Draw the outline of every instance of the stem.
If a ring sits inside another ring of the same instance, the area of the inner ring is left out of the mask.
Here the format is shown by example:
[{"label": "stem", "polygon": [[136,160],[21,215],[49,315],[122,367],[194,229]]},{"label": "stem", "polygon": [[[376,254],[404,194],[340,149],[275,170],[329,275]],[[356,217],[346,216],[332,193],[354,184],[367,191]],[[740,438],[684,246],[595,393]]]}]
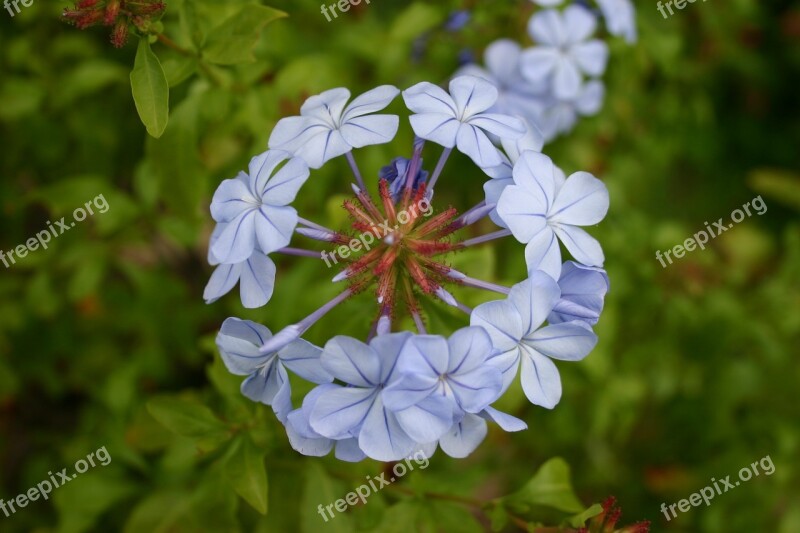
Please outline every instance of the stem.
[{"label": "stem", "polygon": [[277,253],[281,253],[286,255],[306,257],[310,257],[314,258],[321,259],[322,257],[320,252],[316,252],[312,250],[308,250],[297,248],[289,247],[285,247],[276,251]]},{"label": "stem", "polygon": [[428,185],[428,190],[433,191],[436,183],[449,157],[452,152],[452,148],[446,148],[442,153],[433,174],[431,179]]},{"label": "stem", "polygon": [[298,223],[302,224],[302,225],[322,231],[335,234],[336,232],[323,226],[310,221],[298,216]]},{"label": "stem", "polygon": [[179,45],[172,40],[164,34],[159,33],[157,36],[158,41],[170,48],[185,56],[192,57],[196,57],[195,53]]},{"label": "stem", "polygon": [[501,230],[494,232],[478,237],[471,239],[466,240],[461,243],[456,247],[463,248],[484,243],[487,242],[512,235],[512,231],[505,229],[507,230]]},{"label": "stem", "polygon": [[363,190],[366,190],[362,175],[354,158],[351,151],[346,153],[346,158],[352,170],[359,187]]},{"label": "stem", "polygon": [[468,276],[465,276],[459,280],[463,285],[474,288],[486,290],[506,295],[510,294],[510,288],[500,285],[476,279]]}]

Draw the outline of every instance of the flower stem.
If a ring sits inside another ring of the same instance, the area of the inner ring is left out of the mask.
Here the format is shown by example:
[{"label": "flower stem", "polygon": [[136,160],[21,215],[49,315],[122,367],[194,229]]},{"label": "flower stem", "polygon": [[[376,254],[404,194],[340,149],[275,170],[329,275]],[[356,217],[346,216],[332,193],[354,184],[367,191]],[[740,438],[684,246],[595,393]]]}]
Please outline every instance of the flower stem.
[{"label": "flower stem", "polygon": [[456,246],[459,248],[463,248],[480,244],[491,241],[497,239],[509,236],[512,234],[511,231],[506,229],[507,230],[501,230],[494,232],[478,237],[471,239],[466,240]]},{"label": "flower stem", "polygon": [[432,193],[434,189],[436,183],[449,157],[452,152],[452,148],[445,148],[441,155],[433,174],[430,181],[428,185],[428,190]]},{"label": "flower stem", "polygon": [[346,158],[352,170],[358,185],[362,190],[366,190],[366,188],[362,175],[354,158],[351,151],[346,153]]},{"label": "flower stem", "polygon": [[281,253],[287,255],[304,257],[308,257],[320,259],[322,258],[321,253],[316,251],[290,247],[285,247],[278,250],[277,249],[277,253]]}]

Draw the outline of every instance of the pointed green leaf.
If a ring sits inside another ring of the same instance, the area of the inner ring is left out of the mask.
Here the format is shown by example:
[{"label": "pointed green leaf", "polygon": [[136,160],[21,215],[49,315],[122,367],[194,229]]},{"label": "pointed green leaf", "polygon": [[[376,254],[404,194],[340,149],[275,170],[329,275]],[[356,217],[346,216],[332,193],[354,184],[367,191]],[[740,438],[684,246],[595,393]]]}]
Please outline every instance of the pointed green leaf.
[{"label": "pointed green leaf", "polygon": [[227,19],[219,26],[210,32],[206,39],[202,54],[203,58],[209,62],[222,65],[230,65],[255,61],[253,49],[264,27],[270,22],[288,16],[284,12],[264,6],[256,5],[248,5],[243,7],[241,11]]},{"label": "pointed green leaf", "polygon": [[211,410],[205,406],[188,400],[170,397],[152,399],[147,405],[148,410],[153,417],[168,429],[180,435],[192,438],[215,438],[225,436],[228,432],[227,426],[213,414]]},{"label": "pointed green leaf", "polygon": [[169,86],[163,69],[157,57],[152,51],[146,37],[140,40],[130,78],[133,96],[137,111],[149,134],[157,138],[161,136],[167,126],[169,111]]},{"label": "pointed green leaf", "polygon": [[257,449],[249,438],[245,438],[237,442],[235,450],[227,460],[225,472],[236,492],[261,514],[267,514],[268,494],[268,486],[266,470],[264,464],[265,453]]},{"label": "pointed green leaf", "polygon": [[556,457],[550,460],[543,465],[526,485],[517,492],[504,498],[503,501],[511,506],[525,510],[529,510],[531,506],[540,505],[571,513],[577,513],[583,511],[585,507],[576,496],[570,482],[570,470],[568,464],[561,458]]}]

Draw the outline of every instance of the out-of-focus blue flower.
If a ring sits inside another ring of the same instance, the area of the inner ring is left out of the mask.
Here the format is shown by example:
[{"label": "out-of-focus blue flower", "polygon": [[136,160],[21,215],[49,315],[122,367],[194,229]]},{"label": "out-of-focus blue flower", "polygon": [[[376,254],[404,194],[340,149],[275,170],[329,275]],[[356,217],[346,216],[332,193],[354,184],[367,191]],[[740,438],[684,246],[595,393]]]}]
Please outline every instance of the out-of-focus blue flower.
[{"label": "out-of-focus blue flower", "polygon": [[517,368],[521,366],[521,383],[526,396],[532,403],[551,409],[559,402],[562,392],[559,373],[551,359],[574,361],[582,360],[596,345],[598,339],[587,324],[577,321],[541,327],[560,299],[560,291],[555,279],[542,272],[534,272],[529,279],[512,287],[507,300],[488,302],[475,308],[471,316],[471,324],[486,329],[498,354],[489,359],[489,363],[495,365],[503,374],[505,391],[516,375]]},{"label": "out-of-focus blue flower", "polygon": [[[397,460],[407,456],[415,449],[417,443],[403,428],[396,414],[385,406],[383,392],[395,376],[397,360],[403,347],[412,335],[407,332],[379,335],[372,339],[368,345],[350,337],[336,336],[326,344],[321,360],[323,367],[337,379],[350,386],[330,387],[320,393],[311,411],[309,419],[311,428],[318,434],[337,441],[355,436],[358,440],[358,447],[369,457],[383,461]],[[449,414],[437,402],[424,400],[415,409],[420,427],[441,425],[440,420]]]},{"label": "out-of-focus blue flower", "polygon": [[211,236],[208,257],[209,264],[218,266],[214,271],[204,291],[204,299],[209,305],[229,292],[236,284],[240,282],[240,296],[243,306],[247,308],[257,308],[267,304],[272,297],[275,281],[276,267],[273,261],[256,246],[252,255],[244,262],[232,264],[220,264],[211,250],[219,236],[225,228],[227,224],[218,224]]},{"label": "out-of-focus blue flower", "polygon": [[520,45],[510,39],[499,39],[488,46],[484,54],[484,60],[485,68],[475,65],[468,65],[458,71],[457,75],[470,75],[484,78],[495,86],[498,90],[498,99],[489,112],[523,117],[531,119],[537,116],[541,108],[540,97],[547,95],[548,85],[545,80],[535,84],[529,81],[522,76],[520,68],[521,49]]},{"label": "out-of-focus blue flower", "polygon": [[546,7],[553,7],[559,5],[564,1],[562,0],[530,0],[534,3],[541,6]]},{"label": "out-of-focus blue flower", "polygon": [[604,256],[600,244],[580,227],[599,223],[605,216],[609,207],[609,194],[604,184],[589,173],[579,172],[573,174],[562,183],[551,158],[531,151],[524,153],[515,166],[513,171],[514,185],[508,186],[501,195],[497,207],[497,212],[518,241],[527,244],[525,254],[529,271],[542,270],[554,279],[559,277],[562,263],[559,239],[578,262],[591,266],[603,266]]},{"label": "out-of-focus blue flower", "polygon": [[385,85],[369,91],[357,97],[347,106],[351,93],[347,88],[331,89],[308,99],[301,108],[301,115],[280,120],[275,127],[269,140],[269,148],[287,151],[304,160],[312,169],[317,169],[331,159],[345,154],[356,148],[390,142],[394,137],[399,126],[399,116],[373,113],[385,109],[400,92],[395,86]]},{"label": "out-of-focus blue flower", "polygon": [[637,32],[635,16],[635,8],[633,4],[630,0],[596,0],[606,21],[606,26],[609,32],[613,35],[624,37],[628,43],[635,43],[637,40]]},{"label": "out-of-focus blue flower", "polygon": [[450,15],[444,24],[444,28],[448,31],[453,32],[461,31],[471,20],[471,13],[467,10],[459,10],[450,14]]},{"label": "out-of-focus blue flower", "polygon": [[250,160],[249,174],[241,172],[236,178],[223,181],[214,195],[211,206],[211,212],[214,219],[224,226],[211,247],[212,254],[221,264],[234,264],[244,262],[252,256],[257,244],[266,255],[288,245],[297,223],[297,211],[289,205],[309,176],[309,169],[303,160],[289,157],[288,153],[277,151],[268,151]]},{"label": "out-of-focus blue flower", "polygon": [[[387,180],[392,198],[396,203],[399,199],[401,193],[406,181],[410,159],[402,157],[396,157],[389,165],[382,167],[379,173],[379,178]],[[413,190],[417,189],[421,183],[425,182],[428,178],[428,172],[422,169],[424,161],[420,159],[420,168],[413,182]]]},{"label": "out-of-focus blue flower", "polygon": [[521,73],[534,84],[549,81],[552,85],[553,95],[559,99],[573,99],[579,94],[583,74],[593,77],[600,76],[605,70],[608,57],[608,46],[598,39],[589,39],[595,32],[597,23],[596,18],[588,9],[573,4],[562,12],[550,9],[535,13],[529,21],[528,29],[532,38],[537,45],[524,51],[521,58]]},{"label": "out-of-focus blue flower", "polygon": [[561,297],[548,317],[548,322],[554,324],[578,320],[583,321],[592,326],[597,323],[604,306],[604,298],[610,287],[607,273],[601,268],[586,266],[568,260],[562,266],[561,274],[558,282],[561,292]]},{"label": "out-of-focus blue flower", "polygon": [[287,368],[302,378],[315,383],[324,383],[332,381],[332,376],[323,369],[320,364],[321,349],[303,340],[299,340],[285,347],[277,353],[259,354],[259,348],[272,334],[267,328],[254,322],[229,317],[223,324],[216,340],[219,351],[228,370],[235,375],[248,376],[241,386],[242,394],[254,401],[272,406],[278,418],[284,422],[291,409],[291,390],[287,372]]},{"label": "out-of-focus blue flower", "polygon": [[593,116],[601,109],[605,94],[605,87],[602,81],[592,80],[583,84],[575,98],[562,100],[553,98],[546,100],[538,119],[538,123],[546,141],[550,141],[557,136],[568,133],[575,127],[579,116]]},{"label": "out-of-focus blue flower", "polygon": [[427,82],[420,83],[403,92],[403,96],[408,108],[416,113],[410,117],[412,127],[417,136],[448,148],[456,147],[471,158],[480,168],[495,167],[503,162],[502,157],[487,135],[488,132],[502,139],[517,139],[525,135],[525,127],[520,119],[505,115],[485,112],[497,102],[498,92],[496,87],[484,79],[472,76],[462,76],[450,81],[450,95],[439,87]]}]

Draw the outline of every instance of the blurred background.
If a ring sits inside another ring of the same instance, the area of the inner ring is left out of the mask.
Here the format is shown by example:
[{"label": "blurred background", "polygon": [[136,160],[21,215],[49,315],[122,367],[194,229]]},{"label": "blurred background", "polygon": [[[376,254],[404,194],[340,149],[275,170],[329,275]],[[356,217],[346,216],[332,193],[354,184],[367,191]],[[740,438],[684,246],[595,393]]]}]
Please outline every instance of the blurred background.
[{"label": "blurred background", "polygon": [[[487,44],[503,36],[528,44],[525,26],[534,5],[524,0],[415,2],[372,0],[328,23],[317,0],[264,2],[290,15],[268,24],[255,42],[253,61],[223,61],[198,60],[182,52],[244,6],[240,1],[168,0],[164,19],[153,29],[169,38],[152,44],[170,83],[169,123],[159,140],[146,134],[131,97],[130,75],[138,38],[116,50],[105,26],[80,31],[59,19],[65,3],[37,0],[13,17],[0,10],[0,249],[8,251],[101,194],[110,206],[9,267],[0,264],[0,498],[8,500],[103,446],[112,458],[110,465],[91,469],[51,495],[0,519],[1,531],[484,531],[490,520],[473,505],[455,499],[484,502],[518,491],[549,458],[562,457],[571,467],[571,484],[585,506],[616,495],[626,523],[652,520],[652,532],[800,532],[800,218],[800,111],[800,3],[739,0],[690,4],[666,21],[650,1],[637,5],[640,40],[633,46],[612,38],[603,111],[544,149],[567,173],[586,169],[602,179],[611,191],[611,210],[603,223],[591,230],[604,247],[612,287],[597,332],[601,342],[585,362],[559,364],[565,396],[553,412],[532,406],[513,388],[499,406],[528,422],[529,430],[508,435],[495,427],[472,457],[458,461],[437,453],[424,471],[415,471],[355,509],[324,524],[316,512],[385,468],[372,460],[354,465],[295,454],[271,409],[245,400],[219,360],[213,339],[227,316],[253,319],[276,331],[306,315],[335,293],[328,268],[305,258],[282,260],[273,301],[258,311],[241,308],[236,290],[210,307],[201,298],[212,268],[206,263],[210,197],[221,180],[232,177],[263,149],[277,119],[297,113],[306,96],[345,85],[355,94],[384,83],[405,88],[419,81],[445,82],[465,55],[480,58]],[[313,174],[296,203],[304,217],[341,229],[350,171],[341,157]],[[524,255],[513,241],[454,255],[453,265],[480,278],[511,285],[525,276]],[[760,195],[769,209],[745,221],[664,269],[654,257]],[[767,456],[775,463],[774,475],[758,477],[668,522],[659,510]],[[437,193],[461,210],[482,200],[484,176],[461,155],[451,159]],[[365,336],[374,309],[362,300],[352,300],[311,329],[307,339],[319,343],[338,333]],[[411,154],[411,129],[404,120],[395,143],[359,150],[360,169],[372,177],[395,156]],[[465,325],[462,317],[439,310],[430,315],[431,329],[442,334]],[[471,12],[470,23],[456,32],[445,28],[448,15],[463,8]],[[456,295],[471,306],[492,297],[462,290]],[[525,518],[557,526],[546,509]],[[494,516],[496,527],[519,532],[519,524]],[[403,114],[399,99],[390,110]]]}]

